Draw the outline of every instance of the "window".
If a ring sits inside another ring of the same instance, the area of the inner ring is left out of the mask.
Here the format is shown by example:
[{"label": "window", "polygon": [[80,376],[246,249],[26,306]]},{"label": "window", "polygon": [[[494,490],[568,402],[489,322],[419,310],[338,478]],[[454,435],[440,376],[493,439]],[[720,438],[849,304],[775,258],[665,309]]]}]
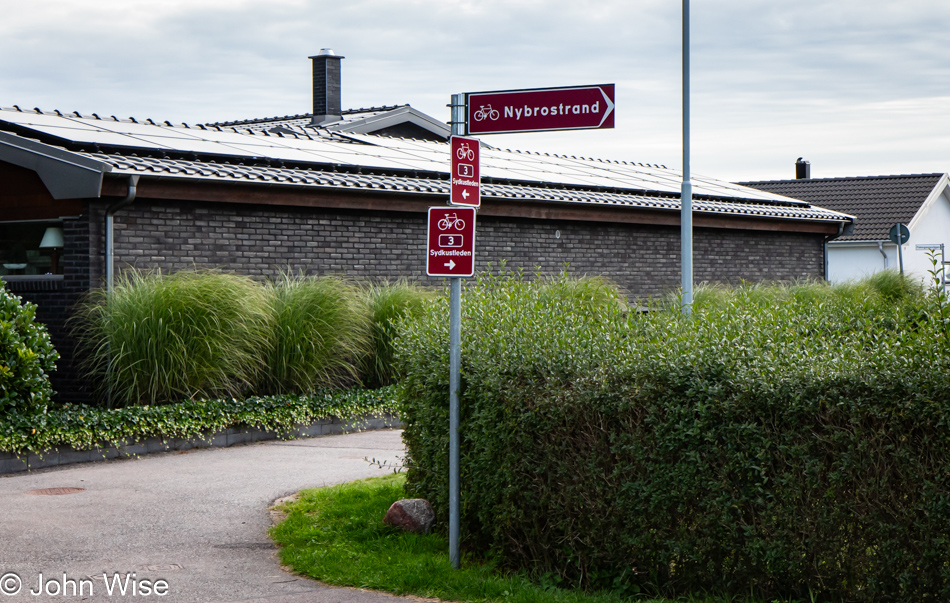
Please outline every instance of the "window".
[{"label": "window", "polygon": [[63,249],[63,237],[62,224],[58,222],[19,222],[17,223],[0,223],[0,276],[28,276],[54,274],[63,274],[60,259]]}]

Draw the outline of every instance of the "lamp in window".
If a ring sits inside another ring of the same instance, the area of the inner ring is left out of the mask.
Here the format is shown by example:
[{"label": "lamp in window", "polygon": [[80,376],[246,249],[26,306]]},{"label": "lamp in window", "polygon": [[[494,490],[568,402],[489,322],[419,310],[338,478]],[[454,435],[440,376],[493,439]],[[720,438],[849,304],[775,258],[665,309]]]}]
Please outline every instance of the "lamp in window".
[{"label": "lamp in window", "polygon": [[51,249],[51,274],[58,274],[58,263],[59,253],[64,245],[64,237],[62,227],[48,227],[45,232],[39,247],[41,249]]}]

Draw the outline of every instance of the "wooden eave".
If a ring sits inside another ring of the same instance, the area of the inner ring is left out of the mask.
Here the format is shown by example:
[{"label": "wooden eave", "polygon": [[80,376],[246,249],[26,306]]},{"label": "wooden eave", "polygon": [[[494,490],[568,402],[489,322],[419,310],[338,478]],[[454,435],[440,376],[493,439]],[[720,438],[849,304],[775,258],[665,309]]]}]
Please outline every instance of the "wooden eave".
[{"label": "wooden eave", "polygon": [[38,220],[51,220],[69,216],[76,216],[82,213],[82,201],[78,199],[54,199],[35,171],[4,162],[0,162],[0,220],[5,221]]}]

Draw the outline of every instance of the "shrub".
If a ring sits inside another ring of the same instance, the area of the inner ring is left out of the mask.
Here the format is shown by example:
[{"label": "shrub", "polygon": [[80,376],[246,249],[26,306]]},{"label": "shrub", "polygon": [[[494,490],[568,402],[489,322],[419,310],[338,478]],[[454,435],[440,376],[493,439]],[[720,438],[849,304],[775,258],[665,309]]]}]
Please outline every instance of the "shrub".
[{"label": "shrub", "polygon": [[[552,380],[569,389],[574,369],[594,371],[606,361],[597,345],[572,336],[573,332],[600,332],[605,321],[620,319],[623,307],[616,289],[611,290],[614,303],[605,303],[598,297],[593,303],[583,296],[562,294],[599,284],[600,280],[585,284],[565,275],[553,280],[539,278],[530,283],[519,274],[502,271],[497,274],[479,274],[475,286],[464,289],[462,304],[462,380],[460,398],[462,404],[464,481],[475,489],[468,490],[463,503],[490,512],[503,506],[504,492],[521,485],[510,481],[504,468],[493,464],[506,457],[513,439],[531,437],[520,431],[518,418],[500,401],[511,395],[533,391],[540,381]],[[408,489],[430,499],[444,521],[447,504],[449,360],[449,303],[445,297],[423,308],[418,320],[401,323],[400,334],[395,343],[397,364],[403,377],[400,388],[409,465]],[[466,530],[474,548],[485,550],[491,542],[477,524],[488,519],[465,512]],[[485,448],[473,454],[469,445]],[[611,289],[605,286],[601,291],[607,295]]]},{"label": "shrub", "polygon": [[337,386],[357,380],[359,359],[365,356],[369,347],[368,322],[365,309],[355,287],[335,277],[309,277],[286,275],[268,288],[272,317],[269,351],[266,360],[267,369],[260,390],[270,393],[304,393],[323,387]]},{"label": "shrub", "polygon": [[410,318],[417,315],[426,301],[434,299],[435,292],[404,281],[391,283],[372,285],[364,291],[371,324],[371,349],[363,362],[362,379],[365,385],[372,388],[377,388],[395,383],[396,378],[393,362],[393,341],[397,331],[396,320],[402,318]]},{"label": "shrub", "polygon": [[[745,303],[762,306],[793,302],[802,303],[822,303],[836,300],[859,304],[872,300],[876,303],[891,303],[907,301],[919,298],[923,295],[923,287],[919,281],[900,275],[896,270],[881,271],[861,281],[832,285],[826,282],[800,281],[782,284],[766,283],[744,284],[735,288],[719,284],[703,284],[696,287],[694,294],[694,307],[703,308],[723,307],[735,302],[737,292]],[[679,298],[668,299],[667,307],[679,306]]]},{"label": "shrub", "polygon": [[113,406],[166,403],[203,397],[236,396],[246,392],[259,379],[263,366],[262,360],[271,343],[268,338],[269,314],[263,289],[247,277],[210,271],[185,271],[166,276],[129,270],[118,278],[111,296],[104,290],[91,291],[77,315],[75,328],[87,369],[101,384],[100,393]]},{"label": "shrub", "polygon": [[[885,294],[867,282],[836,288],[793,285],[780,288],[744,287],[720,295],[716,303],[698,303],[690,320],[671,310],[629,315],[611,304],[589,305],[546,299],[537,285],[509,275],[482,279],[463,298],[461,493],[463,547],[477,553],[490,554],[510,566],[587,587],[638,589],[673,594],[702,590],[768,597],[825,597],[858,601],[950,599],[950,362],[950,342],[942,337],[942,295]],[[446,303],[426,307],[418,320],[405,325],[395,346],[405,378],[400,385],[410,495],[428,497],[442,522],[447,521],[448,325]]]},{"label": "shrub", "polygon": [[49,380],[49,374],[56,368],[55,363],[60,357],[51,344],[48,333],[43,325],[35,322],[35,305],[30,303],[23,304],[21,299],[7,291],[4,285],[0,283],[0,417],[16,413],[27,415],[46,412],[47,405],[53,393]]}]

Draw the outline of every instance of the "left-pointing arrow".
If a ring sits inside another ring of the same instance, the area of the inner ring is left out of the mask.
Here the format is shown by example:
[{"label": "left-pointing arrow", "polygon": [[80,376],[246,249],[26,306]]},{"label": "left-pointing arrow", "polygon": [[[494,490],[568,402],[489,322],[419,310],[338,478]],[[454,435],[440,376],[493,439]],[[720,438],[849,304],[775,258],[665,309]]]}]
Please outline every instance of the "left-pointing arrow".
[{"label": "left-pointing arrow", "polygon": [[463,190],[462,195],[463,199],[467,199],[469,195],[469,194],[468,190]]}]

